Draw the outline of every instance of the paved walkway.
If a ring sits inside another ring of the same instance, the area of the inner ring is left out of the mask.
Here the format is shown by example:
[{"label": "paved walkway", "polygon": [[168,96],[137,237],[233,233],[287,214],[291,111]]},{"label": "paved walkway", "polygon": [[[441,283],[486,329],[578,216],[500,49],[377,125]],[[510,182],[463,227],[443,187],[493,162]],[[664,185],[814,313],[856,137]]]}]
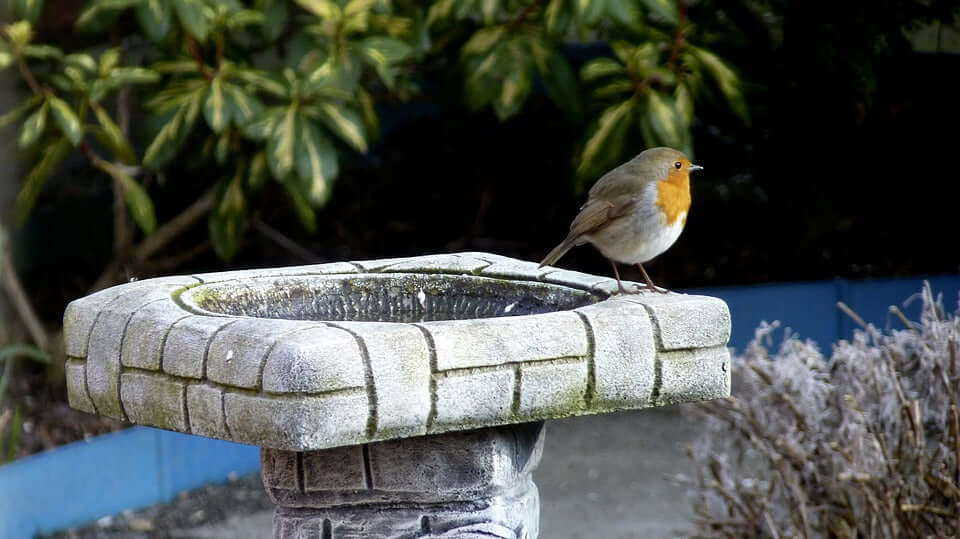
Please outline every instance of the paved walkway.
[{"label": "paved walkway", "polygon": [[[576,418],[548,423],[544,457],[535,479],[541,494],[541,539],[588,539],[600,537],[607,539],[644,538],[658,539],[682,536],[691,531],[692,510],[684,487],[674,485],[667,477],[680,473],[690,474],[691,468],[683,447],[697,435],[697,422],[680,414],[677,406],[661,409]],[[264,511],[248,515],[235,515],[218,524],[168,532],[170,537],[259,539],[271,536],[272,511]]]}]

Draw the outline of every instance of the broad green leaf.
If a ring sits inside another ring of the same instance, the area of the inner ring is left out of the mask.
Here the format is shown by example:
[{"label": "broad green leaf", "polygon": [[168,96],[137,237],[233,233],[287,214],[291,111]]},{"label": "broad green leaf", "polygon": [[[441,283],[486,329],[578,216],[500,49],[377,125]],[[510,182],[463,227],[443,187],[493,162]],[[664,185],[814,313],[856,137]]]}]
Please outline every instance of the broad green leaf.
[{"label": "broad green leaf", "polygon": [[577,11],[582,23],[588,26],[593,26],[597,24],[604,13],[608,1],[625,1],[623,0],[576,0]]},{"label": "broad green leaf", "polygon": [[49,144],[45,145],[40,158],[24,179],[24,183],[17,196],[14,206],[14,218],[16,223],[23,224],[33,207],[48,177],[66,156],[70,152],[71,146],[70,142],[63,137]]},{"label": "broad green leaf", "polygon": [[0,128],[4,127],[16,120],[22,115],[42,102],[45,99],[39,95],[33,95],[17,106],[7,111],[0,118]]},{"label": "broad green leaf", "polygon": [[591,91],[592,97],[598,100],[603,100],[610,97],[626,93],[634,93],[635,89],[635,83],[625,77],[618,77],[612,81],[596,88]]},{"label": "broad green leaf", "polygon": [[0,50],[0,71],[12,65],[14,58],[13,54],[11,52],[4,50]]},{"label": "broad green leaf", "polygon": [[124,198],[129,211],[134,220],[146,236],[155,231],[156,221],[154,206],[149,196],[143,187],[124,171],[122,167],[100,159],[95,165],[105,172],[121,185],[124,194]]},{"label": "broad green leaf", "polygon": [[584,64],[580,71],[580,76],[583,81],[590,82],[606,76],[624,74],[626,70],[622,64],[610,58],[597,58]]},{"label": "broad green leaf", "polygon": [[[643,28],[643,14],[635,1],[611,1],[607,1],[607,15],[612,19],[621,25],[635,32],[640,32]],[[663,0],[670,4],[676,0]],[[658,0],[650,0],[655,2]]]},{"label": "broad green leaf", "polygon": [[393,66],[407,58],[412,51],[412,47],[406,43],[397,39],[383,36],[374,36],[364,39],[360,46],[360,52],[373,66],[388,88],[392,88],[394,84],[394,73]]},{"label": "broad green leaf", "polygon": [[136,7],[136,13],[140,26],[149,39],[155,42],[162,40],[169,32],[172,26],[172,15],[171,6],[169,0],[144,0]]},{"label": "broad green leaf", "polygon": [[30,115],[24,123],[18,141],[19,148],[26,148],[32,145],[38,140],[45,130],[48,111],[48,105],[46,102]]},{"label": "broad green leaf", "polygon": [[484,23],[488,25],[493,23],[499,7],[500,7],[500,0],[480,0],[480,10]]},{"label": "broad green leaf", "polygon": [[581,162],[578,168],[578,173],[582,176],[589,174],[618,156],[622,147],[623,136],[629,127],[632,117],[632,113],[635,105],[634,100],[630,99],[619,104],[611,106],[605,109],[595,124],[591,126],[581,158]]},{"label": "broad green leaf", "polygon": [[741,90],[740,79],[731,68],[713,53],[701,48],[692,47],[693,53],[716,83],[731,109],[746,123],[750,123],[749,111]]},{"label": "broad green leaf", "polygon": [[121,47],[115,47],[106,50],[100,55],[98,68],[96,66],[96,71],[102,76],[109,74],[112,70],[118,66],[122,52]]},{"label": "broad green leaf", "polygon": [[150,68],[159,73],[170,74],[184,74],[199,73],[200,68],[196,61],[192,59],[179,59],[179,60],[156,62]]},{"label": "broad green leaf", "polygon": [[248,170],[247,184],[250,191],[256,191],[262,188],[267,176],[267,170],[266,155],[264,151],[260,151],[251,158]]},{"label": "broad green leaf", "polygon": [[287,0],[257,0],[255,4],[256,8],[264,14],[264,21],[260,31],[264,38],[270,41],[276,40],[282,33],[286,26],[288,14]]},{"label": "broad green leaf", "polygon": [[286,84],[271,73],[264,71],[249,69],[236,70],[234,74],[239,78],[245,82],[252,85],[260,90],[277,97],[284,98],[289,97],[289,91]]},{"label": "broad green leaf", "polygon": [[107,111],[99,103],[91,102],[90,104],[101,127],[103,135],[100,141],[105,146],[112,151],[118,160],[128,165],[133,165],[137,163],[137,158],[133,149],[127,139],[123,134],[119,127],[115,124]]},{"label": "broad green leaf", "polygon": [[320,118],[329,129],[354,148],[363,153],[367,151],[366,133],[363,119],[360,114],[344,105],[340,106],[329,103],[322,103],[317,108],[320,114]]},{"label": "broad green leaf", "polygon": [[268,164],[275,179],[281,180],[290,174],[293,170],[295,158],[294,154],[297,131],[297,105],[291,105],[286,110],[282,118],[277,124],[268,140],[267,149]]},{"label": "broad green leaf", "polygon": [[120,67],[112,70],[108,77],[109,82],[116,87],[123,86],[129,84],[144,84],[157,82],[160,76],[157,72],[150,69],[139,67]]},{"label": "broad green leaf", "polygon": [[339,21],[343,16],[343,12],[337,3],[332,0],[295,0],[295,2],[309,12],[321,18]]},{"label": "broad green leaf", "polygon": [[458,0],[437,0],[439,1],[432,2],[429,8],[426,21],[426,26],[431,26],[436,22],[448,19],[453,13]]},{"label": "broad green leaf", "polygon": [[678,15],[677,0],[642,0],[643,5],[651,12],[666,20],[668,23],[675,24],[678,22]]},{"label": "broad green leaf", "polygon": [[208,224],[211,241],[217,254],[221,259],[229,260],[238,252],[247,225],[246,212],[246,200],[242,186],[243,166],[239,164],[231,181],[222,181],[218,195],[218,199],[208,218]]},{"label": "broad green leaf", "polygon": [[200,112],[205,94],[202,88],[194,91],[180,105],[169,121],[162,127],[146,150],[143,160],[143,166],[155,170],[160,168],[173,158],[192,129]]},{"label": "broad green leaf", "polygon": [[307,198],[301,191],[304,186],[293,178],[289,178],[281,182],[293,202],[294,212],[300,222],[305,229],[312,234],[316,232],[316,213]]},{"label": "broad green leaf", "polygon": [[265,19],[263,14],[257,11],[246,9],[242,9],[230,15],[227,21],[227,27],[232,30],[238,30],[248,26],[261,25],[263,24]]},{"label": "broad green leaf", "polygon": [[242,128],[259,116],[263,109],[263,106],[257,98],[236,85],[225,83],[223,86],[223,90],[230,113],[231,121],[238,127]]},{"label": "broad green leaf", "polygon": [[668,146],[676,148],[683,146],[685,132],[682,132],[681,120],[680,115],[674,107],[673,99],[652,91],[648,95],[646,101],[646,109],[642,119],[653,133],[654,140],[646,140],[650,146],[658,145]]},{"label": "broad green leaf", "polygon": [[356,97],[361,109],[362,114],[367,135],[368,142],[379,139],[380,127],[379,119],[376,110],[376,105],[371,94],[362,88],[358,88]]},{"label": "broad green leaf", "polygon": [[120,14],[123,10],[140,4],[143,0],[96,0],[87,4],[74,23],[76,27],[86,32],[95,33],[105,30]]},{"label": "broad green leaf", "polygon": [[63,60],[66,65],[72,66],[92,74],[97,72],[97,64],[93,57],[87,54],[81,53],[73,53],[75,54],[70,54],[64,57]]},{"label": "broad green leaf", "polygon": [[266,109],[261,112],[242,128],[244,135],[249,138],[256,141],[265,141],[272,136],[277,126],[284,117],[286,109],[279,106]]},{"label": "broad green leaf", "polygon": [[25,19],[32,23],[36,23],[42,13],[44,4],[43,0],[16,0],[14,3],[16,16],[20,19]]},{"label": "broad green leaf", "polygon": [[30,22],[25,20],[20,20],[2,28],[13,46],[14,50],[20,50],[28,44],[33,39],[33,28]]},{"label": "broad green leaf", "polygon": [[616,57],[624,64],[629,63],[632,59],[636,50],[637,46],[631,43],[624,41],[612,41],[610,45]]},{"label": "broad green leaf", "polygon": [[228,261],[234,257],[239,250],[247,224],[246,216],[241,213],[230,213],[224,214],[215,211],[209,213],[208,226],[211,242],[218,257],[223,260]]},{"label": "broad green leaf", "polygon": [[463,46],[461,52],[462,56],[481,55],[488,53],[507,33],[507,28],[504,24],[498,26],[488,27],[477,30]]},{"label": "broad green leaf", "polygon": [[693,122],[694,114],[694,107],[692,95],[688,87],[684,84],[678,84],[674,92],[674,97],[675,109],[681,116],[685,125],[689,126]]},{"label": "broad green leaf", "polygon": [[501,121],[503,121],[518,113],[532,89],[532,74],[527,69],[515,69],[506,74],[505,80],[503,79],[500,91],[492,103],[494,110]]},{"label": "broad green leaf", "polygon": [[23,47],[23,54],[28,57],[38,59],[58,59],[63,57],[62,51],[58,48],[50,45],[32,44]]},{"label": "broad green leaf", "polygon": [[357,86],[361,72],[359,62],[350,58],[349,56],[341,58],[331,56],[308,76],[303,88],[305,94],[310,95],[314,94],[334,97],[348,100],[353,94]]},{"label": "broad green leaf", "polygon": [[301,118],[297,123],[297,133],[295,146],[297,175],[306,187],[306,195],[312,205],[316,207],[321,207],[328,201],[331,191],[330,187],[338,172],[337,154],[328,137],[311,121]]},{"label": "broad green leaf", "polygon": [[544,16],[546,23],[546,28],[547,32],[550,36],[558,38],[563,36],[566,32],[573,17],[572,0],[551,0],[545,9]]},{"label": "broad green leaf", "polygon": [[232,138],[230,130],[224,130],[217,138],[214,150],[214,158],[217,164],[223,166],[226,162],[230,154]]},{"label": "broad green leaf", "polygon": [[201,41],[205,40],[209,31],[209,24],[203,0],[171,0],[173,7],[178,19],[185,30],[195,38]]},{"label": "broad green leaf", "polygon": [[56,96],[50,95],[47,99],[53,117],[61,131],[72,144],[76,147],[81,142],[83,135],[82,127],[78,118],[70,106],[65,102]]},{"label": "broad green leaf", "polygon": [[216,133],[220,133],[228,123],[230,119],[224,95],[222,78],[218,76],[211,81],[204,106],[204,114],[207,122],[211,129]]},{"label": "broad green leaf", "polygon": [[574,122],[578,122],[582,116],[583,110],[579,87],[573,70],[565,59],[555,51],[550,51],[545,60],[537,59],[537,67],[547,93],[556,103],[563,112]]}]

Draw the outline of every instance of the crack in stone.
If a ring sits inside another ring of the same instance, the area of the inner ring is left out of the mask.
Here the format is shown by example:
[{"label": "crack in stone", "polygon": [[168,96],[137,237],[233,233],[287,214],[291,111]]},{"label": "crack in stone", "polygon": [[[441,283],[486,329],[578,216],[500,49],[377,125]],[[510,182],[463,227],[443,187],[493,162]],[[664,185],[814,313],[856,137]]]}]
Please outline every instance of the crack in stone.
[{"label": "crack in stone", "polygon": [[595,355],[596,347],[595,334],[591,325],[586,315],[576,310],[574,312],[580,319],[585,329],[588,347],[587,356],[587,380],[584,398],[586,406],[591,406],[595,395],[596,387],[596,378]]}]

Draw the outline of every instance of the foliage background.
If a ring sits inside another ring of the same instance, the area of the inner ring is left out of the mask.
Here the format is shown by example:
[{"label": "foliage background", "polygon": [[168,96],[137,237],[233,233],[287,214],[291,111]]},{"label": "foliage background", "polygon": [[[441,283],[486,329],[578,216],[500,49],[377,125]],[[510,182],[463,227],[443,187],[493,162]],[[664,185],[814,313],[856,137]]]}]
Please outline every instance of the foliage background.
[{"label": "foliage background", "polygon": [[[12,0],[5,16],[0,77],[18,93],[14,103],[33,102],[4,128],[5,151],[16,158],[17,173],[6,173],[0,193],[18,193],[19,204],[0,200],[12,263],[41,324],[54,332],[67,300],[121,280],[169,273],[479,249],[537,260],[563,237],[586,189],[602,172],[655,143],[685,148],[707,169],[694,180],[694,207],[681,241],[648,268],[654,280],[671,288],[793,280],[957,272],[959,257],[940,234],[917,234],[921,230],[951,230],[955,221],[953,128],[960,118],[954,73],[960,72],[956,0],[814,1],[748,0],[440,0],[427,6],[411,1],[221,0]],[[610,266],[593,249],[581,247],[563,258],[564,267],[605,274]],[[63,159],[34,175],[38,163],[59,153]],[[60,395],[55,374],[49,379],[51,395]]]}]

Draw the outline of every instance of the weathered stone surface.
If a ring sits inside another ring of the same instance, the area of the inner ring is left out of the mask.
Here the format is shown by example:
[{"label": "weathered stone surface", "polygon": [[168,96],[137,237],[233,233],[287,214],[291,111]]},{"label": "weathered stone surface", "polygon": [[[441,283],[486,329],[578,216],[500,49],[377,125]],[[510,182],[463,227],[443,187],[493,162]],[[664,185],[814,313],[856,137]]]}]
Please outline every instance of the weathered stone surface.
[{"label": "weathered stone surface", "polygon": [[465,373],[446,376],[442,375],[436,376],[436,414],[434,425],[440,430],[461,430],[505,423],[511,419],[514,393],[515,373],[511,366],[499,370]]},{"label": "weathered stone surface", "polygon": [[431,405],[430,383],[431,379],[430,354],[427,341],[420,328],[412,325],[402,324],[347,322],[341,322],[333,325],[353,333],[363,344],[369,363],[373,391],[376,397],[376,431],[378,439],[425,434]]},{"label": "weathered stone surface", "polygon": [[433,337],[437,358],[437,367],[439,371],[500,365],[507,363],[537,361],[571,357],[582,357],[587,355],[588,345],[585,329],[576,315],[570,312],[557,312],[548,314],[462,321],[434,322],[425,326]]},{"label": "weathered stone surface", "polygon": [[662,384],[656,404],[660,405],[707,400],[724,397],[730,395],[730,357],[729,350],[723,346],[691,350],[682,350],[659,354]]},{"label": "weathered stone surface", "polygon": [[[320,526],[365,537],[410,537],[409,532],[426,529],[428,533],[449,533],[448,537],[471,537],[470,533],[484,531],[511,534],[517,529],[526,530],[526,537],[536,537],[537,494],[530,477],[541,459],[544,435],[543,422],[419,437],[303,453],[266,449],[260,452],[265,487],[287,517],[275,531],[290,530],[312,537],[312,529],[302,523],[321,513],[327,515],[318,520]],[[361,525],[354,521],[356,507],[376,508]],[[342,517],[341,525],[333,524]],[[414,519],[408,511],[416,511]]]},{"label": "weathered stone surface", "polygon": [[226,426],[226,422],[223,412],[223,393],[219,388],[205,384],[197,383],[192,383],[187,386],[187,408],[190,419],[191,433],[214,438],[231,439]]},{"label": "weathered stone surface", "polygon": [[148,304],[133,315],[128,323],[121,350],[121,363],[125,366],[151,370],[160,370],[163,343],[170,329],[176,322],[190,315],[184,312],[174,305],[171,300],[155,302]]},{"label": "weathered stone surface", "polygon": [[519,416],[536,417],[549,417],[567,410],[586,409],[585,400],[589,373],[586,359],[556,364],[552,363],[524,365],[520,368],[520,384],[518,411]]},{"label": "weathered stone surface", "polygon": [[593,337],[594,353],[593,357],[594,389],[590,404],[601,409],[628,409],[650,405],[655,381],[655,366],[654,361],[656,353],[653,331],[647,312],[641,305],[619,299],[614,299],[597,304],[577,309],[589,326]]},{"label": "weathered stone surface", "polygon": [[322,326],[304,329],[278,339],[268,354],[263,372],[263,391],[274,393],[321,393],[350,388],[365,388],[364,360],[356,338],[346,331],[333,327]]},{"label": "weathered stone surface", "polygon": [[255,319],[247,318],[226,326],[214,335],[211,340],[207,354],[206,375],[209,380],[230,386],[253,389],[259,387],[261,375],[268,353],[283,338],[317,326],[319,324],[295,320]]},{"label": "weathered stone surface", "polygon": [[[126,419],[120,404],[119,388],[121,367],[121,345],[126,333],[128,323],[137,311],[153,302],[169,302],[170,294],[179,287],[161,283],[156,287],[139,286],[117,296],[103,307],[96,318],[91,331],[87,359],[87,388],[99,414],[120,419]],[[147,283],[139,280],[138,284]]]},{"label": "weathered stone surface", "polygon": [[93,403],[89,396],[86,388],[85,371],[85,361],[74,359],[67,359],[65,369],[65,375],[68,394],[68,403],[72,408],[92,414],[96,413]]},{"label": "weathered stone surface", "polygon": [[196,279],[186,276],[175,276],[136,281],[111,287],[73,301],[66,307],[63,323],[66,356],[83,358],[87,356],[88,339],[94,323],[100,312],[119,296],[138,290],[154,289],[163,285],[180,286],[187,286],[198,283]]},{"label": "weathered stone surface", "polygon": [[[224,405],[228,427],[235,441],[265,447],[303,450],[326,446],[355,444],[367,441],[367,426],[369,414],[368,397],[364,392],[348,392],[317,397],[304,396],[296,397],[262,396],[243,393],[226,392]],[[331,440],[338,440],[334,445]]]},{"label": "weathered stone surface", "polygon": [[648,309],[656,325],[660,344],[663,350],[671,350],[710,347],[727,344],[730,336],[731,320],[727,305],[720,299],[709,297],[678,294],[645,294],[624,299],[642,304]]},{"label": "weathered stone surface", "polygon": [[185,385],[169,377],[159,374],[139,372],[129,372],[121,374],[121,396],[126,414],[130,421],[137,424],[181,431],[187,430],[186,416]]},{"label": "weathered stone surface", "polygon": [[[557,269],[486,253],[461,254],[256,270],[145,280],[117,287],[73,302],[65,314],[70,402],[79,409],[125,419],[124,409],[137,409],[137,420],[194,433],[284,449],[321,449],[404,437],[719,397],[729,393],[729,365],[717,361],[729,333],[729,314],[722,301],[694,296],[650,294],[608,297],[611,279]],[[121,400],[122,377],[130,375],[126,397],[148,401],[154,408]],[[181,396],[158,404],[151,399],[179,388]]]},{"label": "weathered stone surface", "polygon": [[196,379],[203,378],[205,371],[206,352],[214,335],[221,329],[240,320],[231,317],[197,316],[189,316],[174,323],[167,334],[162,354],[162,363],[163,371],[171,375]]}]

